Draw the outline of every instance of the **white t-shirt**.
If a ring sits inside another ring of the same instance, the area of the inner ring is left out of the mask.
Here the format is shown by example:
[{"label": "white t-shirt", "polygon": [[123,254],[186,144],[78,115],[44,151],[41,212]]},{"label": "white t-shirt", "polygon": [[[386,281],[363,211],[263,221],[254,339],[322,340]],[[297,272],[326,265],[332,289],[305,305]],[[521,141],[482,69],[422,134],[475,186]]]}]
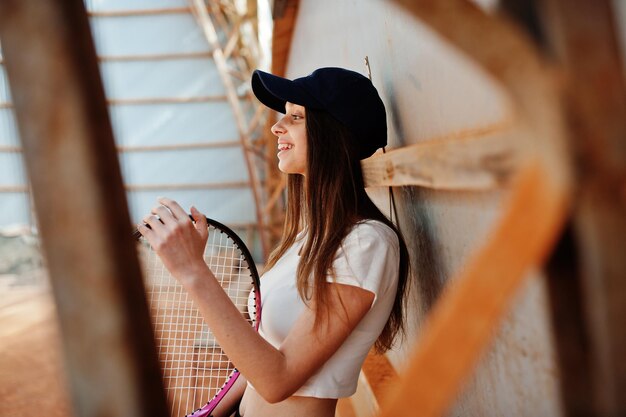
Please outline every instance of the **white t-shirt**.
[{"label": "white t-shirt", "polygon": [[[329,274],[328,281],[357,286],[374,293],[375,297],[371,308],[337,351],[294,395],[324,398],[337,398],[351,396],[356,390],[359,373],[365,357],[385,326],[394,303],[399,271],[399,245],[397,236],[393,230],[383,223],[375,220],[368,220],[356,224],[346,237],[337,253],[333,263],[336,280]],[[298,294],[296,283],[296,272],[300,258],[298,253],[303,244],[304,237],[303,234],[273,267],[262,276],[261,283],[262,316],[259,331],[261,335],[275,347],[279,348],[299,316],[306,312],[314,314],[305,304]]]}]

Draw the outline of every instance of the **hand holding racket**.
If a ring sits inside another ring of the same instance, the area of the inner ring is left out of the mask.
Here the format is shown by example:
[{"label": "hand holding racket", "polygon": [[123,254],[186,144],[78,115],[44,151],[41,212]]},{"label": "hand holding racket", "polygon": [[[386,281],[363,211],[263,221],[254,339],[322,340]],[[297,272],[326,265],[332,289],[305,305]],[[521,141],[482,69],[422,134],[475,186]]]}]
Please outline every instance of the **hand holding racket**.
[{"label": "hand holding racket", "polygon": [[147,218],[146,226],[141,226],[133,234],[140,242],[140,257],[144,271],[144,281],[155,333],[157,348],[172,416],[181,416],[196,409],[191,415],[198,417],[209,416],[230,389],[234,386],[239,374],[222,350],[191,298],[178,280],[173,277],[168,268],[184,281],[186,273],[193,270],[195,262],[202,258],[225,292],[250,325],[258,330],[261,304],[258,273],[249,251],[241,240],[232,230],[220,223],[206,218],[196,210],[192,209],[193,217],[189,216],[177,203],[163,198],[160,203],[168,205],[152,211],[155,215]]},{"label": "hand holding racket", "polygon": [[208,231],[206,219],[198,210],[192,207],[190,217],[175,201],[164,198],[159,198],[160,205],[153,208],[150,215],[143,219],[144,224],[138,226],[138,231],[144,236],[161,259],[169,272],[179,279],[183,281],[202,266],[202,257],[208,237]]}]

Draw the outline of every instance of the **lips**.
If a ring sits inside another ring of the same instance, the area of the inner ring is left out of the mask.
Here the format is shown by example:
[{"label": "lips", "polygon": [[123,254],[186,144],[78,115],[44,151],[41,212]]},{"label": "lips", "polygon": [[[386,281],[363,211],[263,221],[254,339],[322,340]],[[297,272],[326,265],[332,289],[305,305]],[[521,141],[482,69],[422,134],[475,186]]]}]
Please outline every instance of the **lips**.
[{"label": "lips", "polygon": [[294,145],[290,143],[283,142],[279,142],[278,145],[278,152],[277,156],[279,156],[293,148]]}]

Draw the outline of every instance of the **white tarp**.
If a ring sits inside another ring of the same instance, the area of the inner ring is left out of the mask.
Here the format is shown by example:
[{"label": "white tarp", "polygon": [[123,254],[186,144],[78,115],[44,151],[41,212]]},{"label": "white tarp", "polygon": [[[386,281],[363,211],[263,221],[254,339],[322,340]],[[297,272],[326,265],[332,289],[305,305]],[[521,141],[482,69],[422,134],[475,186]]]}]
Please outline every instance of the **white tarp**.
[{"label": "white tarp", "polygon": [[[190,148],[158,150],[132,149],[138,147],[237,141],[239,137],[231,108],[226,100],[184,103],[162,102],[173,99],[225,96],[225,90],[213,61],[209,56],[155,60],[110,61],[107,57],[193,53],[209,53],[210,47],[192,15],[187,12],[138,16],[112,16],[95,14],[90,18],[98,55],[104,58],[100,65],[107,98],[114,101],[109,107],[117,145],[128,150],[120,152],[120,162],[125,183],[138,191],[129,191],[128,196],[132,220],[137,223],[155,203],[156,197],[164,195],[177,199],[187,208],[193,204],[213,218],[227,223],[255,223],[254,204],[250,188],[203,189],[202,184],[245,182],[249,180],[241,147]],[[0,226],[31,223],[29,196],[23,192],[7,192],[8,187],[27,186],[21,154],[7,149],[20,146],[12,109],[0,109],[0,187],[5,186],[0,195]],[[93,12],[188,7],[186,0],[86,0],[86,6]],[[0,66],[0,102],[10,102],[4,68]],[[131,100],[162,99],[156,103],[136,104],[115,103],[116,100]],[[168,185],[164,190],[141,189],[153,185]],[[241,92],[247,88],[245,81],[239,88]]]}]

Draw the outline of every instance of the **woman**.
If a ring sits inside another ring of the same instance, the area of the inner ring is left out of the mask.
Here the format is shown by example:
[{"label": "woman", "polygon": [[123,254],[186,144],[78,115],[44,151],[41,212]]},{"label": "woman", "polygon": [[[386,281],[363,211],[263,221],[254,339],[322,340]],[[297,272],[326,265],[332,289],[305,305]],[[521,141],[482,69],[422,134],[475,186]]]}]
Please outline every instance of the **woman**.
[{"label": "woman", "polygon": [[151,229],[143,225],[138,228],[150,242],[172,274],[183,283],[196,302],[223,349],[244,376],[214,415],[228,415],[226,409],[243,395],[237,412],[246,417],[334,417],[337,399],[354,394],[361,365],[371,346],[382,352],[390,348],[397,333],[403,331],[403,302],[408,271],[408,253],[401,234],[370,200],[364,189],[360,160],[369,156],[386,144],[386,118],[384,106],[370,80],[355,72],[339,68],[321,68],[307,76],[292,81],[256,70],[252,80],[253,91],[260,101],[271,108],[285,114],[271,129],[278,142],[279,169],[288,175],[288,203],[282,240],[270,256],[261,283],[263,313],[259,334],[250,327],[227,297],[201,258],[208,234],[203,215],[192,207],[191,212],[196,224],[191,222],[183,209],[174,201],[163,198],[144,221]]}]

